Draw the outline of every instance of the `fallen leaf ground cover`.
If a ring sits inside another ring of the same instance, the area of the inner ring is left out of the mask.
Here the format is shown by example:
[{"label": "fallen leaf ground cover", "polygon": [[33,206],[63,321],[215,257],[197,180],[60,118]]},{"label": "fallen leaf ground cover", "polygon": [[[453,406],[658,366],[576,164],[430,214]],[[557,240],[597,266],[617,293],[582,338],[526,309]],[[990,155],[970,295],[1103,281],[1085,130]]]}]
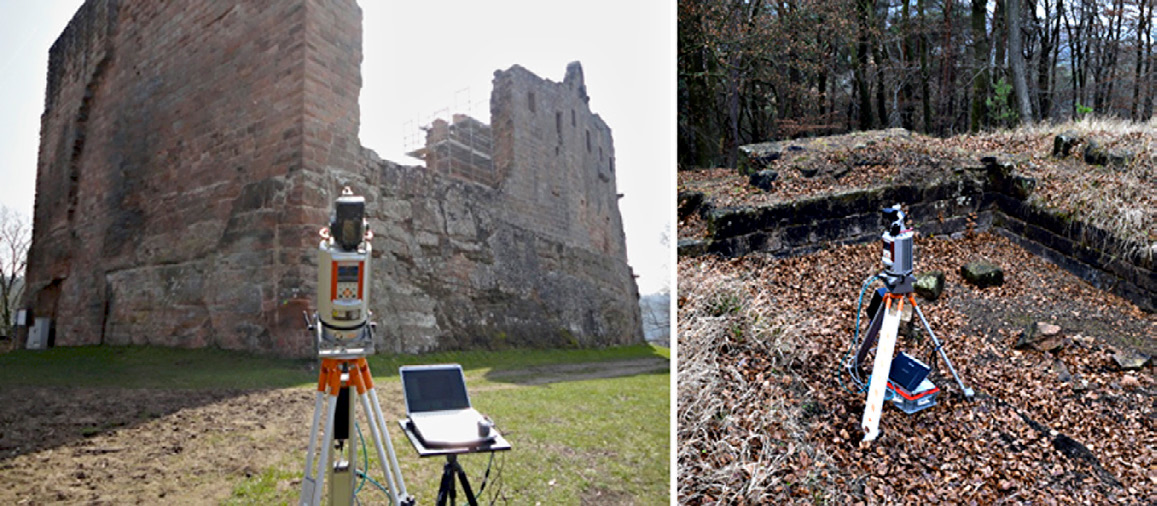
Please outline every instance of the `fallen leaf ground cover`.
[{"label": "fallen leaf ground cover", "polygon": [[[852,338],[856,300],[864,279],[879,270],[878,244],[839,246],[796,258],[682,258],[678,265],[678,498],[684,504],[738,503],[903,504],[967,503],[988,504],[1157,504],[1157,390],[1151,365],[1139,371],[1122,371],[1111,359],[1119,351],[1157,352],[1157,319],[1120,298],[1101,291],[995,235],[985,233],[957,240],[917,239],[916,270],[942,270],[947,287],[938,301],[917,300],[975,398],[966,401],[938,360],[930,377],[942,390],[939,405],[910,416],[887,406],[881,425],[883,436],[873,444],[860,446],[864,394],[848,389],[839,367]],[[1012,348],[1021,330],[1037,320],[1059,324],[1067,343],[1054,353]],[[1005,268],[1005,285],[980,290],[966,283],[957,269],[974,259],[987,259]],[[932,346],[919,334],[898,340],[897,348],[928,360]]]}]

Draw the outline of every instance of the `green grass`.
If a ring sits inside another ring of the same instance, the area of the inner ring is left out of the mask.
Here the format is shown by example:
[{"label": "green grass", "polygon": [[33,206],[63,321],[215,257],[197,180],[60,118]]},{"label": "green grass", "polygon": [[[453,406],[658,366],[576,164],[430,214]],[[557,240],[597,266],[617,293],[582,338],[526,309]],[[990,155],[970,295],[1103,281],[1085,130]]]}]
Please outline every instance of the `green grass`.
[{"label": "green grass", "polygon": [[[528,388],[490,391],[480,394],[475,404],[500,422],[516,449],[509,455],[503,472],[504,490],[518,503],[532,498],[546,504],[562,504],[584,502],[613,502],[592,500],[597,490],[614,497],[633,498],[636,504],[664,504],[668,503],[669,419],[669,373],[551,384]],[[437,490],[436,474],[425,474],[425,490]],[[481,474],[482,459],[474,456],[470,470]]]},{"label": "green grass", "polygon": [[[181,349],[137,346],[83,346],[54,348],[44,351],[19,350],[0,355],[0,386],[77,386],[130,388],[205,389],[258,389],[316,385],[315,359],[292,359],[258,356],[250,353],[212,349]],[[368,358],[375,379],[397,379],[398,367],[408,364],[455,362],[479,377],[490,370],[516,369],[555,364],[592,362],[662,356],[669,358],[669,351],[648,345],[638,345],[603,349],[531,350],[448,352],[419,355],[374,355]]]},{"label": "green grass", "polygon": [[[491,479],[483,495],[488,502],[496,487],[500,489],[499,503],[524,504],[667,504],[669,500],[669,372],[613,378],[481,391],[472,395],[473,405],[496,420],[514,449],[496,454]],[[296,502],[299,486],[285,486],[290,479],[301,477],[299,458],[236,484],[229,504],[282,504]],[[408,491],[422,504],[434,503],[444,460],[440,458],[419,459],[401,433],[391,425],[391,434]],[[466,455],[459,458],[476,491],[488,464],[489,455]],[[386,504],[386,495],[367,482],[359,496],[364,504]],[[382,481],[382,472],[366,432],[370,477]]]},{"label": "green grass", "polygon": [[58,347],[43,351],[20,350],[0,355],[0,386],[75,386],[133,388],[198,389],[254,389],[277,388],[316,383],[316,373],[308,373],[308,366],[312,360],[299,360],[256,356],[248,353],[208,349],[183,349],[131,346],[118,347],[104,346]]}]

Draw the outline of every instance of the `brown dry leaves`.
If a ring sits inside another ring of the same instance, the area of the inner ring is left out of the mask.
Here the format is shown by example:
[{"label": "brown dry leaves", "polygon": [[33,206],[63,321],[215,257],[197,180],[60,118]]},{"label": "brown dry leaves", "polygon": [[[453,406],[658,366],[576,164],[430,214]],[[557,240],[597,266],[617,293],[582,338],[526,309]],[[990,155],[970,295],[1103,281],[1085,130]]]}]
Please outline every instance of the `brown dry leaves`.
[{"label": "brown dry leaves", "polygon": [[[1152,368],[1132,373],[1121,372],[1110,362],[1113,351],[1129,346],[1153,352],[1157,319],[1115,296],[1105,294],[996,236],[982,234],[957,241],[918,239],[916,263],[918,270],[944,270],[947,289],[939,302],[919,304],[966,383],[979,393],[976,399],[965,401],[943,364],[930,376],[942,390],[940,405],[910,416],[888,407],[881,424],[882,439],[860,448],[863,396],[841,389],[837,371],[851,338],[856,298],[863,278],[878,271],[877,244],[836,247],[807,256],[782,260],[690,258],[679,261],[678,490],[681,504],[817,501],[840,504],[869,503],[1001,502],[1054,504],[1157,501],[1157,396]],[[1012,350],[1018,331],[1032,320],[1059,324],[1070,343],[1056,354]],[[1006,284],[981,291],[965,284],[957,270],[961,264],[983,257],[1006,268]],[[897,347],[927,360],[931,347],[927,340],[901,339]],[[1067,383],[1058,380],[1056,362],[1062,362],[1074,379]],[[1068,441],[1084,444],[1087,455]]]}]

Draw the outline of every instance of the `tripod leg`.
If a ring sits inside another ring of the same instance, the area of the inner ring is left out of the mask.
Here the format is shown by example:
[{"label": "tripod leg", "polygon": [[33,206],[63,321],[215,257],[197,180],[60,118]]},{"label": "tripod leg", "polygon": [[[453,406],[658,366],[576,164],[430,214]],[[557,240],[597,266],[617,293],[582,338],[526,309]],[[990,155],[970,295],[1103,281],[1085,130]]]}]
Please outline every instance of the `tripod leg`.
[{"label": "tripod leg", "polygon": [[380,424],[380,432],[385,443],[390,466],[396,474],[395,479],[398,486],[398,495],[405,504],[412,504],[413,500],[407,492],[402,474],[397,462],[396,455],[380,405],[376,392],[373,386],[372,376],[369,371],[368,364],[363,358],[359,362],[359,367],[362,372],[362,380],[365,382],[366,388],[371,400],[371,406],[378,423]]},{"label": "tripod leg", "polygon": [[329,451],[333,444],[334,427],[336,415],[337,398],[341,385],[341,371],[335,367],[330,369],[329,374],[328,399],[326,423],[322,438],[320,456],[317,463],[316,482],[310,505],[316,506],[321,504],[322,491],[324,487],[326,469],[329,465]]},{"label": "tripod leg", "polygon": [[454,479],[454,472],[448,455],[448,460],[444,467],[440,485],[436,502],[436,506],[446,506],[448,498],[450,502],[455,502]]},{"label": "tripod leg", "polygon": [[323,361],[320,368],[318,386],[315,398],[315,407],[311,426],[301,492],[298,503],[305,506],[313,498],[317,475],[311,475],[317,443],[318,432],[325,396],[325,388],[327,383],[328,369],[328,363]]},{"label": "tripod leg", "polygon": [[861,425],[866,434],[863,441],[868,442],[875,440],[879,434],[878,428],[881,416],[889,371],[894,352],[902,310],[903,299],[897,297],[894,305],[892,298],[885,298],[885,313],[881,328],[864,412]]},{"label": "tripod leg", "polygon": [[316,486],[316,475],[311,475],[316,448],[318,431],[325,394],[323,391],[318,391],[316,395],[314,414],[311,426],[304,473],[300,498],[300,504],[308,504],[307,498],[312,498],[314,489]]},{"label": "tripod leg", "polygon": [[961,389],[966,398],[970,398],[974,396],[974,391],[966,386],[961,379],[936,336],[932,330],[928,322],[916,304],[914,298],[909,296],[916,312],[932,340],[941,357],[947,365],[950,372]]},{"label": "tripod leg", "polygon": [[453,467],[457,474],[464,491],[466,499],[471,506],[477,506],[477,501],[470,485],[466,474],[455,458],[453,462]]},{"label": "tripod leg", "polygon": [[365,412],[371,435],[380,463],[384,471],[391,500],[394,505],[399,505],[398,488],[390,468],[390,463],[383,448],[382,439],[369,396],[367,395],[366,380],[360,367],[351,369],[351,382],[357,387],[358,395]]}]

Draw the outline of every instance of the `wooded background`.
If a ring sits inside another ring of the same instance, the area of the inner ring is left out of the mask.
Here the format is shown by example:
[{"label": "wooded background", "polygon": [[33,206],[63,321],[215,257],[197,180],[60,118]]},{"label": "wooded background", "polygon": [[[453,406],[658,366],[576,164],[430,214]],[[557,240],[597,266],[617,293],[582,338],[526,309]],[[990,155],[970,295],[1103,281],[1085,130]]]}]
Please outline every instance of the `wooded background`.
[{"label": "wooded background", "polygon": [[738,146],[755,142],[898,126],[940,136],[1044,120],[1066,120],[1091,114],[1145,121],[1153,117],[1154,0],[680,0],[678,7],[678,158],[680,168],[734,166]]}]

